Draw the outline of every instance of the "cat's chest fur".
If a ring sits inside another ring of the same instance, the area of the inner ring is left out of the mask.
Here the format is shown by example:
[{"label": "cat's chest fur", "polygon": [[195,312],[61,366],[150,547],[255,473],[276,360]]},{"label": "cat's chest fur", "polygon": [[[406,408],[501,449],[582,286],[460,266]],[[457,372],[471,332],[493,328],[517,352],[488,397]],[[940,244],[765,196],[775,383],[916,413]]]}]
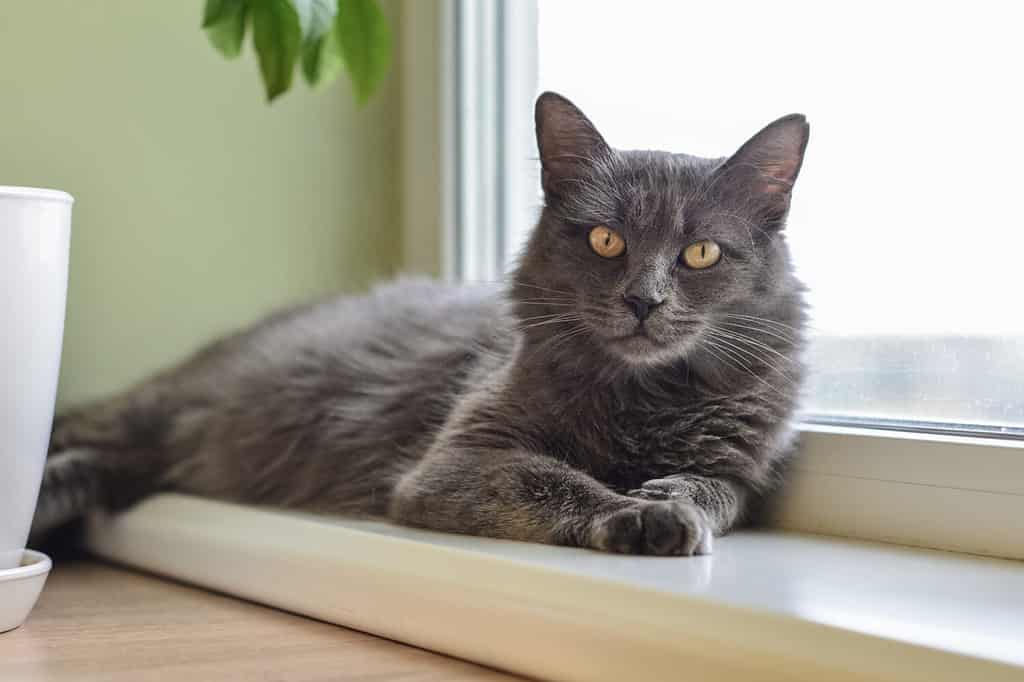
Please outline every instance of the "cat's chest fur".
[{"label": "cat's chest fur", "polygon": [[715,431],[715,415],[721,411],[720,402],[699,390],[685,373],[661,377],[656,381],[636,381],[623,378],[596,377],[584,371],[561,371],[553,366],[510,366],[493,388],[468,398],[471,405],[459,427],[461,442],[475,446],[529,450],[564,461],[617,489],[627,490],[653,479],[704,467],[702,445],[726,435]]}]

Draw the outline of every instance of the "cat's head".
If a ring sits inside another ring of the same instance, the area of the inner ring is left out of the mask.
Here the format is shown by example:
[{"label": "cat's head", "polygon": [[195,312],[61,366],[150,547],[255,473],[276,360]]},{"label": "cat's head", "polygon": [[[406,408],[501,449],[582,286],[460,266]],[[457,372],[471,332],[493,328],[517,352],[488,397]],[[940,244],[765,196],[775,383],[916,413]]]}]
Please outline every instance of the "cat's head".
[{"label": "cat's head", "polygon": [[[536,127],[545,203],[541,218],[523,254],[512,289],[521,326],[537,341],[575,340],[601,350],[631,366],[653,366],[674,361],[701,350],[745,345],[728,335],[749,333],[751,327],[770,332],[782,301],[800,297],[782,231],[808,139],[809,126],[802,115],[788,115],[768,125],[727,158],[710,159],[658,151],[622,151],[611,148],[587,117],[566,98],[547,92],[536,101]],[[730,350],[742,360],[743,350]]]}]

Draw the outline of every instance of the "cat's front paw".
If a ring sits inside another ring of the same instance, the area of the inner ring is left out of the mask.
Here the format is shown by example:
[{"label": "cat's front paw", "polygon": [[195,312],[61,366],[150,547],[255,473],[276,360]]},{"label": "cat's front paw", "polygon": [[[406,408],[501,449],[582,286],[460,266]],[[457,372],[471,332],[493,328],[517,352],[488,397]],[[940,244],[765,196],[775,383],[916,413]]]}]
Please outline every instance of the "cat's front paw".
[{"label": "cat's front paw", "polygon": [[595,520],[592,527],[592,546],[601,550],[619,553],[670,556],[686,556],[711,553],[712,537],[711,529],[703,510],[691,504],[674,501],[638,501],[634,504]]}]

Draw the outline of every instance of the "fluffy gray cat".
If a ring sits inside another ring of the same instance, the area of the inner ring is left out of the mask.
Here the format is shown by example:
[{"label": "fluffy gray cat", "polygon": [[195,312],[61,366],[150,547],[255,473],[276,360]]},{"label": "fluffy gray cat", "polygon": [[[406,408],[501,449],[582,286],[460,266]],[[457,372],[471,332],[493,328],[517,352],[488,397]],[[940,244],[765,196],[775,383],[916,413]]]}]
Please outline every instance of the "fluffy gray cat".
[{"label": "fluffy gray cat", "polygon": [[359,297],[343,297],[279,313],[243,332],[212,344],[187,361],[110,400],[64,414],[56,422],[35,527],[42,532],[78,517],[96,505],[120,509],[155,491],[174,490],[228,500],[340,514],[379,517],[436,530],[639,554],[686,555],[710,552],[712,536],[726,532],[775,484],[794,443],[791,421],[802,376],[803,289],[793,273],[783,227],[810,130],[803,116],[793,114],[769,124],[729,158],[710,159],[666,152],[613,150],[573,103],[547,92],[535,104],[545,206],[508,286],[502,291],[406,279]]}]

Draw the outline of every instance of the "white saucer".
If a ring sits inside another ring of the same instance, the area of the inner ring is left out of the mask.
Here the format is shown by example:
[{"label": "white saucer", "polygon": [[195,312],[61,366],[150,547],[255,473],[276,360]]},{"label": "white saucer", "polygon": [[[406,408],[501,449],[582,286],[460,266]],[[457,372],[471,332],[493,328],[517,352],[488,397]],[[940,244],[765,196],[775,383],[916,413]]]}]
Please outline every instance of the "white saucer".
[{"label": "white saucer", "polygon": [[10,569],[0,570],[0,633],[14,629],[23,624],[38,599],[52,565],[51,559],[43,553],[28,549],[24,550],[20,567]]}]

